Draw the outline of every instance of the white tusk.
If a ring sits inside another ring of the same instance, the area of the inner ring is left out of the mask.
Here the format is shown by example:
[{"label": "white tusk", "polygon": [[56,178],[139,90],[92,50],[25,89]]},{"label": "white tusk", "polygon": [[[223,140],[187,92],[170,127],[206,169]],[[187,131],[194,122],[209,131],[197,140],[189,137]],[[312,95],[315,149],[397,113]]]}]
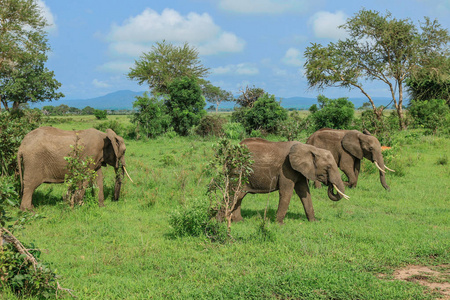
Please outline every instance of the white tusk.
[{"label": "white tusk", "polygon": [[123,167],[124,170],[127,176],[130,180],[133,184],[134,183],[130,176],[129,175],[125,167]]},{"label": "white tusk", "polygon": [[377,162],[378,161],[374,161],[374,162],[376,166],[381,172],[386,173],[385,171],[381,169]]},{"label": "white tusk", "polygon": [[394,172],[396,171],[389,168],[385,165],[385,168],[390,171],[393,172]]},{"label": "white tusk", "polygon": [[335,184],[333,184],[333,186],[339,194],[343,197],[348,200],[351,198],[339,190]]}]

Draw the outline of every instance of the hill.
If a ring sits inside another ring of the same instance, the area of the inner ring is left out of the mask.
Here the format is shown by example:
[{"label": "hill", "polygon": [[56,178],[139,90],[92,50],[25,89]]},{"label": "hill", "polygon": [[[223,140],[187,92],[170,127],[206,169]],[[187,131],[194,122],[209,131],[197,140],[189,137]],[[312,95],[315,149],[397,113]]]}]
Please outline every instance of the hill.
[{"label": "hill", "polygon": [[[120,90],[106,95],[89,99],[63,99],[53,102],[43,102],[30,105],[33,108],[41,108],[46,105],[57,106],[63,104],[81,109],[87,106],[97,109],[122,110],[129,110],[133,108],[133,103],[136,99],[134,98],[143,94],[143,91],[138,92],[127,90]],[[287,98],[278,98],[284,108],[307,109],[312,105],[317,103],[316,98],[296,97],[291,97]],[[390,104],[390,98],[384,97],[374,97],[375,106],[386,105]],[[356,108],[360,107],[368,100],[365,98],[350,98],[349,100],[353,102]],[[234,107],[235,103],[225,102],[218,107],[224,109],[230,109]],[[206,107],[210,107],[213,103],[207,103]]]}]

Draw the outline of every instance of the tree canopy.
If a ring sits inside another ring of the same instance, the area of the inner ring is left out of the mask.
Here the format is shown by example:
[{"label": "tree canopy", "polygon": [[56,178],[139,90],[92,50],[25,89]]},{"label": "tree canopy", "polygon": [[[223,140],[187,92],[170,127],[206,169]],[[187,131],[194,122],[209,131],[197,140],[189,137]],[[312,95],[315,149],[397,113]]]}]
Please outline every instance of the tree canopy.
[{"label": "tree canopy", "polygon": [[151,51],[142,55],[139,60],[135,61],[135,65],[128,74],[128,78],[135,80],[141,85],[147,83],[152,91],[155,93],[169,94],[168,87],[175,79],[185,76],[194,78],[197,80],[201,79],[208,74],[208,69],[202,65],[198,57],[198,50],[187,43],[177,46],[164,41],[155,43]]},{"label": "tree canopy", "polygon": [[46,52],[50,49],[47,42],[46,34],[44,28],[47,24],[34,0],[1,0],[0,11],[0,100],[6,110],[9,110],[9,102],[13,102],[13,109],[17,109],[21,103],[59,99],[63,94],[55,91],[62,85],[54,78],[54,73],[46,68],[45,65],[47,58]]},{"label": "tree canopy", "polygon": [[219,87],[213,85],[208,81],[207,81],[201,86],[203,95],[207,101],[212,102],[210,103],[215,103],[216,106],[215,109],[217,113],[218,109],[218,108],[221,102],[230,102],[235,101],[234,97],[231,92],[224,90]]},{"label": "tree canopy", "polygon": [[377,117],[381,119],[383,107],[377,109],[372,98],[364,87],[364,81],[370,81],[377,80],[387,84],[398,115],[401,128],[405,128],[405,121],[403,112],[404,88],[405,80],[429,57],[437,57],[448,54],[448,45],[450,38],[447,29],[443,29],[439,23],[426,18],[420,26],[420,30],[408,19],[396,19],[388,12],[383,16],[379,12],[362,9],[351,18],[342,27],[347,31],[349,38],[332,43],[325,47],[319,44],[313,44],[305,50],[306,61],[305,65],[306,75],[310,88],[322,89],[333,86],[359,89],[368,99]]}]

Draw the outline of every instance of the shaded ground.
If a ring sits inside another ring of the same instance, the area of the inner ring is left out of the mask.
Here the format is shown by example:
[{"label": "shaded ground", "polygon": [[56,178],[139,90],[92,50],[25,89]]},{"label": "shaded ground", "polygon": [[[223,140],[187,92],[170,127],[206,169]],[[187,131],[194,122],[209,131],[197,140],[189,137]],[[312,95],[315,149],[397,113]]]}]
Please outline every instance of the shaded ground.
[{"label": "shaded ground", "polygon": [[450,299],[450,265],[445,265],[429,267],[425,266],[410,265],[402,269],[395,271],[393,275],[395,279],[399,280],[403,280],[417,283],[425,286],[430,288],[433,292],[437,292],[443,296],[443,297],[439,299]]}]

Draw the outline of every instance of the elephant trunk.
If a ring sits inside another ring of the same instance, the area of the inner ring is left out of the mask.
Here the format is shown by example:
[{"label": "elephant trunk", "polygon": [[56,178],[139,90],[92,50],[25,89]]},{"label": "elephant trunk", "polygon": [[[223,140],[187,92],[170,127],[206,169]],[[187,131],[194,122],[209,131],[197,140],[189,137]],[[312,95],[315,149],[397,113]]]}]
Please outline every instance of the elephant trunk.
[{"label": "elephant trunk", "polygon": [[[336,184],[330,182],[330,183],[328,186],[328,197],[333,201],[338,201],[342,199],[343,197],[347,199],[349,198],[348,196],[344,194],[345,190],[345,188],[343,182],[341,181],[340,183]],[[336,192],[333,191],[336,190]]]},{"label": "elephant trunk", "polygon": [[114,193],[114,200],[118,202],[120,194],[122,182],[124,175],[124,167],[122,166],[119,168],[115,168],[116,176],[115,186]]},{"label": "elephant trunk", "polygon": [[386,190],[390,191],[390,187],[387,185],[385,175],[385,166],[383,158],[380,153],[380,156],[373,160],[374,163],[379,170],[380,177],[380,181],[382,185]]}]

